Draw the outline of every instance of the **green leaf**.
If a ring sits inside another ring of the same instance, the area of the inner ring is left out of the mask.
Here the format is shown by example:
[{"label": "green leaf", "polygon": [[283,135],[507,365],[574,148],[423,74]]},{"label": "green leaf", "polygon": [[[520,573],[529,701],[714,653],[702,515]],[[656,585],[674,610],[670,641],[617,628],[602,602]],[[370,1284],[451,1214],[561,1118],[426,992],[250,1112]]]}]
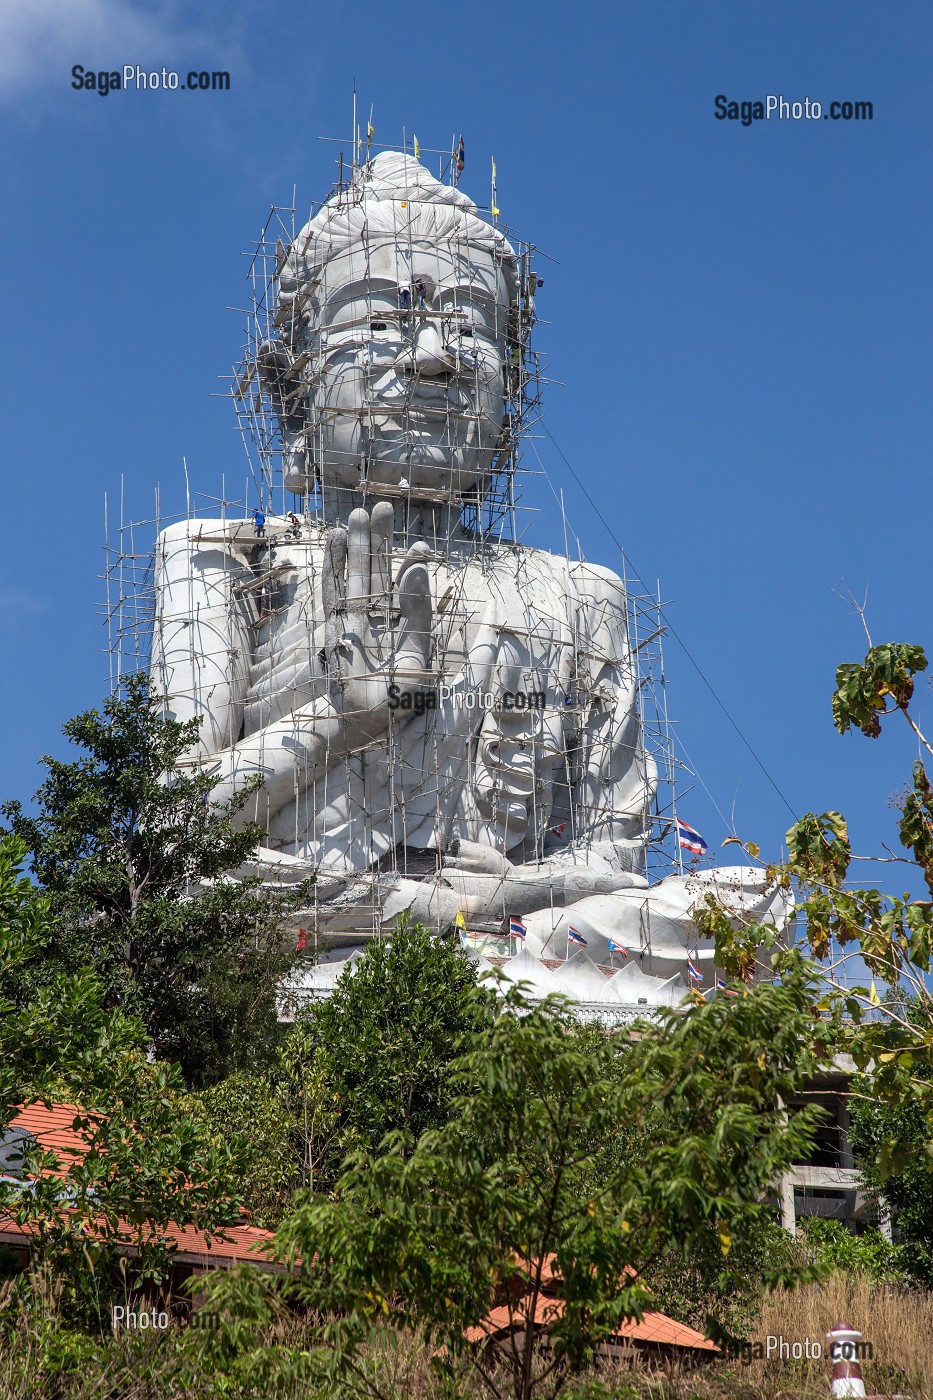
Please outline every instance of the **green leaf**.
[{"label": "green leaf", "polygon": [[836,689],[832,698],[833,721],[840,733],[845,733],[852,725],[858,728],[868,737],[877,738],[881,731],[880,715],[890,713],[886,701],[891,700],[895,708],[906,710],[913,693],[914,684],[913,677],[927,668],[927,661],[923,649],[917,645],[891,643],[871,648],[862,663],[845,663],[836,670]]},{"label": "green leaf", "polygon": [[790,869],[803,882],[837,887],[845,877],[851,856],[847,825],[842,815],[835,811],[827,811],[818,816],[810,813],[796,822],[786,833]]}]

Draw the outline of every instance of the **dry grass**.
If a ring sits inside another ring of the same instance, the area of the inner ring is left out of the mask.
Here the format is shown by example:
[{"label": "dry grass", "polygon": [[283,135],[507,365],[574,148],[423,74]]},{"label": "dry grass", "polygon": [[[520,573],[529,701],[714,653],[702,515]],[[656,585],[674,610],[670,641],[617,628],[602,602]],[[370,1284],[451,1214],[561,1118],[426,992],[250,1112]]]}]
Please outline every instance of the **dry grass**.
[{"label": "dry grass", "polygon": [[[933,1400],[933,1294],[906,1292],[884,1287],[870,1287],[858,1276],[834,1275],[825,1286],[800,1289],[767,1299],[750,1340],[764,1342],[768,1335],[784,1338],[790,1343],[807,1339],[827,1347],[825,1334],[841,1320],[860,1330],[873,1347],[873,1360],[862,1362],[863,1375],[869,1396],[908,1396],[915,1400]],[[748,1363],[721,1361],[691,1371],[676,1367],[654,1372],[617,1370],[611,1377],[603,1374],[609,1393],[645,1400],[829,1400],[832,1363],[826,1358],[809,1361],[753,1360]]]},{"label": "dry grass", "polygon": [[[873,1344],[874,1360],[863,1364],[866,1388],[885,1395],[896,1391],[900,1377],[901,1387],[920,1400],[933,1396],[933,1294],[917,1292],[905,1292],[888,1287],[870,1287],[856,1275],[835,1274],[822,1288],[801,1289],[768,1301],[762,1313],[761,1335],[782,1333],[787,1337],[822,1339],[835,1322],[844,1320],[862,1332],[865,1340]],[[815,1363],[815,1373],[827,1375],[827,1363]]]},{"label": "dry grass", "polygon": [[[75,1353],[63,1370],[55,1363],[56,1337],[54,1298],[47,1297],[26,1317],[20,1314],[13,1330],[0,1331],[0,1400],[182,1400],[210,1400],[217,1395],[243,1400],[301,1395],[304,1400],[350,1400],[350,1390],[339,1396],[315,1396],[302,1385],[281,1389],[264,1384],[254,1390],[241,1374],[240,1385],[189,1362],[179,1369],[178,1339],[169,1337],[74,1338]],[[823,1288],[803,1289],[767,1300],[751,1340],[762,1341],[770,1334],[792,1341],[825,1341],[826,1330],[842,1319],[859,1329],[874,1348],[874,1360],[862,1363],[868,1394],[910,1396],[914,1400],[933,1400],[933,1295],[869,1287],[857,1277],[837,1275]],[[650,1367],[638,1357],[579,1379],[564,1391],[565,1400],[754,1400],[829,1400],[830,1361],[720,1361],[694,1368],[667,1365]],[[381,1392],[389,1400],[441,1400],[441,1387],[422,1349],[403,1336],[395,1347],[369,1358]],[[264,1340],[288,1353],[309,1343],[298,1320]],[[486,1400],[487,1394],[475,1379],[465,1377],[457,1400]]]}]

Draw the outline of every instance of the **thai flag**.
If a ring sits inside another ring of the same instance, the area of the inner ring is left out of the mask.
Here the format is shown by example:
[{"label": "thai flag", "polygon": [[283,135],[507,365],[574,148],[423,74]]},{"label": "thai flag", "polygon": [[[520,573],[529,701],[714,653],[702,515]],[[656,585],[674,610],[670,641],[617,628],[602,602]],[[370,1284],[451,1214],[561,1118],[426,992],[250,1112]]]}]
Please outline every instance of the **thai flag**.
[{"label": "thai flag", "polygon": [[463,172],[465,164],[465,148],[463,136],[461,135],[458,148],[456,162],[456,168],[458,175]]},{"label": "thai flag", "polygon": [[568,925],[567,936],[569,941],[584,947],[588,946],[587,941],[574,927]]},{"label": "thai flag", "polygon": [[688,973],[691,979],[696,982],[703,982],[703,975],[696,967],[692,960],[688,959],[687,964]]},{"label": "thai flag", "polygon": [[676,822],[679,846],[699,855],[705,855],[708,849],[708,845],[705,839],[697,830],[681,819],[677,817]]},{"label": "thai flag", "polygon": [[613,940],[609,938],[608,945],[611,956],[618,954],[624,958],[628,958],[628,950],[623,946],[618,944]]},{"label": "thai flag", "polygon": [[513,918],[509,919],[509,930],[510,936],[525,941],[527,931],[521,920]]},{"label": "thai flag", "polygon": [[724,993],[725,995],[734,997],[738,995],[738,992],[728,987],[726,983],[722,978],[717,976],[716,981],[716,990]]}]

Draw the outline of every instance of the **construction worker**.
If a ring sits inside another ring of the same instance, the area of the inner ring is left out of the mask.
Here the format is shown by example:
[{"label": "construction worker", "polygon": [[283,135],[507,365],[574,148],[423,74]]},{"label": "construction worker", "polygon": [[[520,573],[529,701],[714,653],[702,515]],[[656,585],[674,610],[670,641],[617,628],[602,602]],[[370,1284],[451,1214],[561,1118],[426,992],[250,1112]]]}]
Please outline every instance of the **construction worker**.
[{"label": "construction worker", "polygon": [[252,515],[256,538],[263,538],[265,535],[265,528],[266,518],[264,513],[259,508],[254,508]]}]

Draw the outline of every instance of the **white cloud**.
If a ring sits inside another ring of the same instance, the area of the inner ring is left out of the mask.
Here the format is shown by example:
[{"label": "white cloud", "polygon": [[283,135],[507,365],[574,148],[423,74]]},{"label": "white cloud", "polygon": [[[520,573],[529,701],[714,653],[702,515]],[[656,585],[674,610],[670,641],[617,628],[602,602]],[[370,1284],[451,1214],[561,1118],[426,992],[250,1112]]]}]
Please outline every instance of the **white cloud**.
[{"label": "white cloud", "polygon": [[143,6],[122,0],[0,0],[0,101],[18,97],[32,89],[54,86],[64,89],[70,84],[73,64],[95,70],[120,68],[128,62],[147,68],[188,66],[202,58],[219,60],[228,47],[220,36],[210,36],[180,21],[175,7],[168,5]]}]

